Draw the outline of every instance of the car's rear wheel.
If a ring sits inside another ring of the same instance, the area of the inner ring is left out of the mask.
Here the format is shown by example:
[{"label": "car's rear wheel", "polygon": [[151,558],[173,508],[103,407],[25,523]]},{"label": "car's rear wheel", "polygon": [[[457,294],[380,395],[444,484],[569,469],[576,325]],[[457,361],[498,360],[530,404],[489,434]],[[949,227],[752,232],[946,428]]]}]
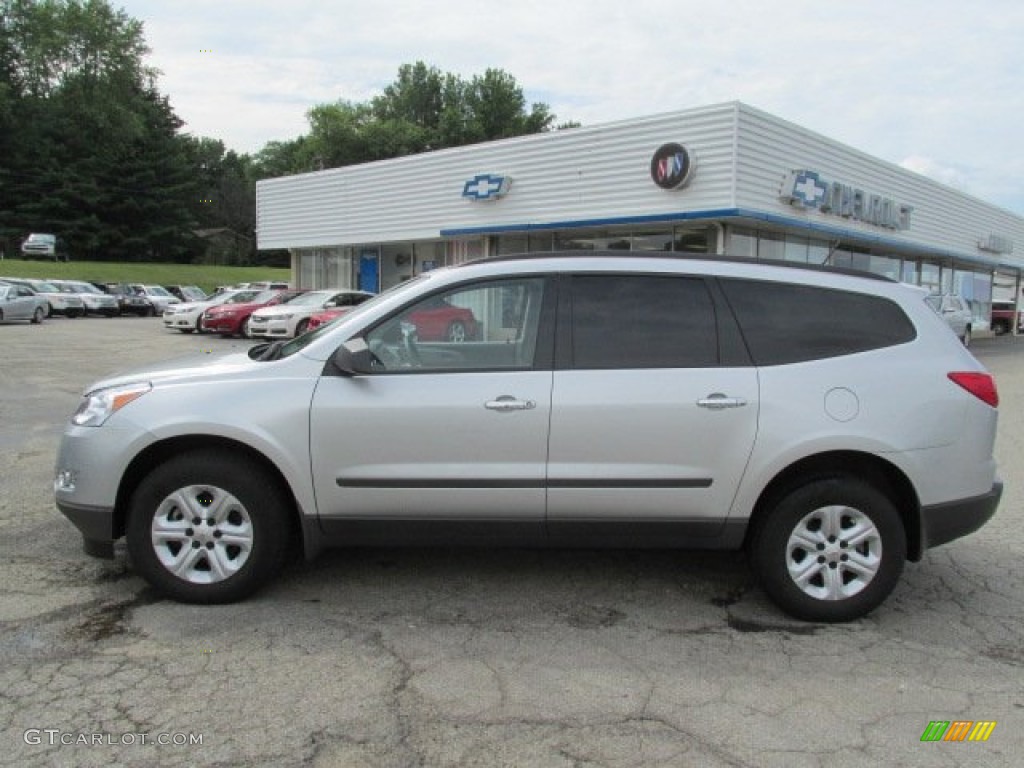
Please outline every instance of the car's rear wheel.
[{"label": "car's rear wheel", "polygon": [[[45,312],[42,307],[36,307],[33,313],[31,321],[34,324],[41,324],[45,317]],[[0,317],[2,317],[2,313],[0,313]]]},{"label": "car's rear wheel", "polygon": [[127,527],[127,545],[135,568],[159,591],[179,601],[194,603],[222,603],[243,599],[264,584],[281,569],[288,549],[287,500],[279,488],[255,462],[213,451],[197,451],[180,455],[158,466],[142,481],[132,497]]},{"label": "car's rear wheel", "polygon": [[897,583],[906,559],[906,535],[899,513],[890,499],[870,484],[849,475],[820,476],[788,492],[756,522],[749,548],[753,566],[767,592],[784,611],[800,619],[827,622],[849,621],[867,614],[885,600]]},{"label": "car's rear wheel", "polygon": [[961,339],[962,343],[964,347],[969,347],[972,339],[972,334],[971,327],[967,326]]},{"label": "car's rear wheel", "polygon": [[251,318],[247,317],[243,322],[241,328],[241,334],[243,337],[248,339],[252,338],[251,325]]}]

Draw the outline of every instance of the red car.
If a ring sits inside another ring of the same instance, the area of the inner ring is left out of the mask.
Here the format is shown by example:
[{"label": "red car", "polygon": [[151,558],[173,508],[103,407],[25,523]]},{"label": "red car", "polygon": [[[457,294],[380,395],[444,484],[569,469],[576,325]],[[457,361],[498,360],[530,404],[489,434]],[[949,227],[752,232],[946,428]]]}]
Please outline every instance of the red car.
[{"label": "red car", "polygon": [[259,308],[285,303],[302,294],[304,290],[268,290],[259,292],[254,296],[246,292],[222,304],[211,307],[204,312],[201,318],[201,329],[205,332],[216,333],[226,337],[238,335],[251,338],[249,326],[251,314]]},{"label": "red car", "polygon": [[[478,322],[471,310],[453,305],[439,297],[428,299],[420,303],[404,319],[416,326],[418,340],[423,341],[437,341],[460,342],[477,339],[479,331]],[[323,311],[312,315],[309,320],[308,331],[320,326],[346,313],[352,308],[338,308]]]}]

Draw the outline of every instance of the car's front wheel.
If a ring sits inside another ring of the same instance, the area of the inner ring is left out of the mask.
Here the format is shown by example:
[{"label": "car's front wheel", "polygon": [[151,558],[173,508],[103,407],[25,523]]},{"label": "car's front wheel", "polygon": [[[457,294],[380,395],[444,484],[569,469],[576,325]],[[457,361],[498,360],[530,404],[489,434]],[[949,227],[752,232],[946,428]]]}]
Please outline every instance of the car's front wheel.
[{"label": "car's front wheel", "polygon": [[766,591],[784,611],[800,619],[825,622],[848,621],[865,615],[878,606],[891,593],[899,579],[906,559],[906,535],[899,513],[890,499],[873,486],[855,477],[838,475],[818,477],[788,492],[756,522],[749,545],[752,564]]},{"label": "car's front wheel", "polygon": [[459,343],[467,341],[467,332],[465,324],[463,322],[456,320],[449,325],[447,330],[446,337],[449,342]]},{"label": "car's front wheel", "polygon": [[31,323],[36,324],[41,324],[45,318],[46,314],[42,307],[36,307],[34,311],[32,316]]},{"label": "car's front wheel", "polygon": [[288,550],[287,500],[278,485],[268,478],[266,471],[251,461],[214,451],[196,451],[179,455],[156,467],[140,484],[132,498],[127,527],[127,545],[135,568],[158,590],[175,599],[191,603],[225,603],[245,598],[279,572]]}]

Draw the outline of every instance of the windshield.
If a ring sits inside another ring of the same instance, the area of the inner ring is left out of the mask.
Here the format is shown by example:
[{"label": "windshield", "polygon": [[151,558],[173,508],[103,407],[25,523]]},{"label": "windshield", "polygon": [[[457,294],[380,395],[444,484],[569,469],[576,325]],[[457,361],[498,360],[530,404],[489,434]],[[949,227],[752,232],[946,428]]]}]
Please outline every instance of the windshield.
[{"label": "windshield", "polygon": [[240,292],[226,300],[224,303],[229,304],[238,304],[247,303],[253,301],[256,297],[260,295],[260,291],[250,290],[246,290]]},{"label": "windshield", "polygon": [[69,283],[77,293],[103,294],[104,293],[94,286],[88,283],[80,282],[75,282]]},{"label": "windshield", "polygon": [[31,285],[36,291],[47,293],[55,293],[60,292],[57,287],[50,283],[42,281],[34,281]]},{"label": "windshield", "polygon": [[381,301],[395,294],[411,288],[416,284],[429,278],[430,273],[425,273],[398,284],[367,300],[328,323],[286,342],[276,342],[282,344],[271,359],[287,357],[298,352],[314,341],[329,333],[338,322],[349,320],[370,311]]},{"label": "windshield", "polygon": [[324,303],[336,293],[332,291],[316,291],[314,292],[300,294],[286,303],[291,305],[302,306],[318,306]]},{"label": "windshield", "polygon": [[172,297],[172,295],[165,289],[161,286],[146,286],[147,292],[152,295],[164,297]]}]

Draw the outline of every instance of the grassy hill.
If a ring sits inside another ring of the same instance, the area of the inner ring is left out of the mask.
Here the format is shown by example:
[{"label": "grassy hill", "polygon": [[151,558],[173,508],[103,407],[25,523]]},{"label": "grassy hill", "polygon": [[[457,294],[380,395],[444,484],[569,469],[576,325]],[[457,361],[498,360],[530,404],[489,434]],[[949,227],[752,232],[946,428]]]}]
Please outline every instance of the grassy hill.
[{"label": "grassy hill", "polygon": [[52,279],[71,279],[101,282],[125,282],[164,285],[180,284],[185,285],[197,285],[208,292],[217,286],[265,280],[291,281],[290,269],[262,267],[239,267],[178,264],[95,262],[80,262],[60,263],[3,259],[0,262],[0,276]]}]

